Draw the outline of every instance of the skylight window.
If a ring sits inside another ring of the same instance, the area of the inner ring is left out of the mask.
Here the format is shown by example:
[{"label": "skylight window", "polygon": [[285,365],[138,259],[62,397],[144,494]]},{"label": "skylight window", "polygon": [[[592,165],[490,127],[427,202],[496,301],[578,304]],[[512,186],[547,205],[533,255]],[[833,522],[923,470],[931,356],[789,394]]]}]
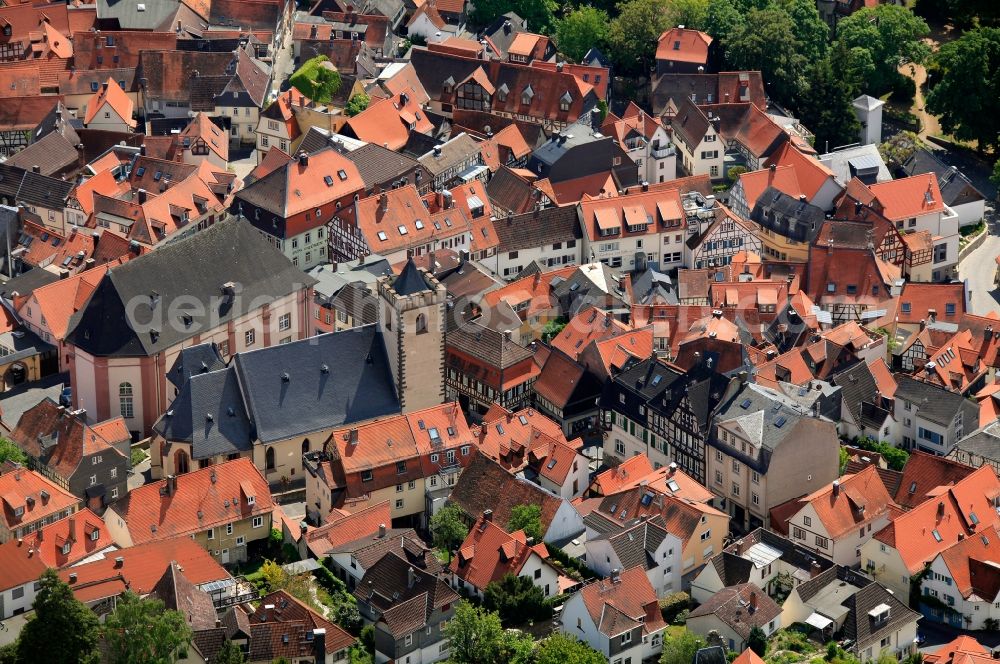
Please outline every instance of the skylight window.
[{"label": "skylight window", "polygon": [[782,415],[777,418],[774,422],[775,427],[780,428],[784,426],[784,425],[787,421],[786,417]]},{"label": "skylight window", "polygon": [[662,376],[658,374],[654,376],[652,380],[651,385],[654,386],[658,385],[661,381],[662,380]]},{"label": "skylight window", "polygon": [[496,426],[497,433],[501,435],[504,435],[504,429],[503,427],[499,422]]},{"label": "skylight window", "polygon": [[348,177],[346,171],[342,169],[339,169],[337,173],[338,177],[343,181],[346,181]]},{"label": "skylight window", "polygon": [[666,485],[669,490],[674,493],[678,492],[680,487],[675,480],[671,479],[667,481]]},{"label": "skylight window", "polygon": [[403,225],[399,225],[398,227],[398,231],[401,236],[405,236],[408,232],[407,228]]},{"label": "skylight window", "polygon": [[387,236],[385,232],[380,230],[377,234],[379,240],[381,241],[385,241],[387,240]]},{"label": "skylight window", "polygon": [[973,525],[977,525],[981,522],[980,521],[978,517],[975,513],[976,512],[970,512],[970,521]]},{"label": "skylight window", "polygon": [[162,175],[162,171],[156,171],[154,175],[154,181],[158,181],[161,179]]},{"label": "skylight window", "polygon": [[146,168],[142,166],[139,166],[136,171],[136,175],[137,177],[141,177],[144,175]]},{"label": "skylight window", "polygon": [[523,415],[519,415],[519,420],[522,425],[527,425],[528,423],[527,417]]},{"label": "skylight window", "polygon": [[547,465],[547,469],[551,470],[552,469],[554,468],[557,463],[557,459],[551,459]]},{"label": "skylight window", "polygon": [[932,534],[935,540],[939,543],[943,541],[943,539],[938,530],[934,529],[933,531],[932,529]]},{"label": "skylight window", "polygon": [[415,225],[415,226],[417,230],[421,230],[425,227],[424,226],[423,222],[420,220],[416,220]]},{"label": "skylight window", "polygon": [[334,183],[333,177],[329,175],[325,175],[327,176],[324,176],[324,181],[327,186],[332,186]]},{"label": "skylight window", "polygon": [[911,482],[911,483],[908,490],[909,494],[914,494],[917,488],[917,482],[913,481],[915,482]]},{"label": "skylight window", "polygon": [[740,407],[743,409],[749,409],[752,403],[751,399],[747,398],[741,402]]}]

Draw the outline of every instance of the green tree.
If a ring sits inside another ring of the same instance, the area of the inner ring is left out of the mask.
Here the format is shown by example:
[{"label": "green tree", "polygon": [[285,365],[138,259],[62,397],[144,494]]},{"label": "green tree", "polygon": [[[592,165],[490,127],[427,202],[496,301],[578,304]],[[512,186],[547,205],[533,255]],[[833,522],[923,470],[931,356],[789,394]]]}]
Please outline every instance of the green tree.
[{"label": "green tree", "polygon": [[290,84],[313,100],[323,103],[329,102],[333,96],[339,90],[341,83],[340,75],[330,62],[328,57],[324,55],[317,55],[303,63],[289,78]]},{"label": "green tree", "polygon": [[839,454],[838,475],[843,475],[850,460],[850,456],[845,447],[841,446],[839,449]]},{"label": "green tree", "polygon": [[463,600],[456,607],[454,616],[448,623],[445,630],[451,646],[451,662],[455,664],[517,664],[530,662],[530,654],[533,646],[531,638],[509,632],[503,628],[498,614],[475,606]]},{"label": "green tree", "polygon": [[371,99],[364,93],[358,93],[352,96],[351,96],[345,108],[346,114],[350,117],[357,115],[368,108]]},{"label": "green tree", "polygon": [[342,82],[341,76],[337,70],[331,66],[321,66],[317,69],[314,87],[314,94],[316,95],[313,99],[322,103],[329,102],[340,89]]},{"label": "green tree", "polygon": [[583,5],[572,10],[563,18],[556,22],[556,43],[562,53],[572,60],[579,62],[586,54],[591,47],[601,47],[607,38],[609,18],[606,12],[587,5]]},{"label": "green tree", "polygon": [[26,453],[14,442],[6,438],[0,438],[0,463],[9,461],[23,465],[27,464],[28,459]]},{"label": "green tree", "polygon": [[705,31],[710,35],[723,47],[728,43],[730,37],[745,21],[743,12],[749,10],[740,7],[738,3],[728,0],[710,0],[706,12]]},{"label": "green tree", "polygon": [[831,30],[819,14],[815,0],[779,0],[779,5],[791,18],[794,26],[793,30],[799,45],[799,52],[807,62],[815,62],[825,56],[828,50]]},{"label": "green tree", "polygon": [[434,547],[447,552],[449,563],[451,558],[451,551],[463,543],[468,534],[468,529],[463,518],[462,510],[457,505],[449,504],[442,508],[430,518],[429,528],[432,536],[432,542]]},{"label": "green tree", "polygon": [[541,519],[541,509],[539,505],[535,504],[528,505],[519,505],[512,507],[511,514],[508,524],[508,530],[512,533],[522,529],[526,536],[533,538],[538,542],[542,541],[543,533]]},{"label": "green tree", "polygon": [[615,61],[619,72],[637,75],[648,75],[652,69],[658,37],[671,26],[669,0],[623,0],[618,4],[619,15],[611,21],[608,36],[608,40],[611,47],[611,56]]},{"label": "green tree", "polygon": [[535,664],[606,664],[606,658],[587,644],[571,636],[556,631],[550,636],[539,643],[535,655]]},{"label": "green tree", "polygon": [[222,647],[211,660],[211,664],[245,664],[246,658],[244,654],[240,648],[230,640],[226,638]]},{"label": "green tree", "polygon": [[990,177],[991,182],[998,187],[1000,187],[1000,159],[994,165],[993,170]]},{"label": "green tree", "polygon": [[668,6],[668,18],[670,25],[682,25],[688,28],[703,30],[706,25],[709,1],[707,0],[671,0]]},{"label": "green tree", "polygon": [[875,66],[871,52],[861,47],[848,48],[842,41],[834,42],[830,51],[830,60],[837,78],[841,83],[844,90],[844,94],[853,100],[865,91],[868,79],[874,74]]},{"label": "green tree", "polygon": [[762,657],[766,654],[767,641],[767,637],[763,630],[758,626],[754,625],[752,628],[748,636],[747,643],[747,647],[759,656]]},{"label": "green tree", "polygon": [[553,0],[478,0],[470,17],[472,22],[477,26],[485,26],[504,14],[512,11],[527,21],[530,30],[546,34],[550,31],[554,20],[554,13],[559,5]]},{"label": "green tree", "polygon": [[32,606],[35,614],[24,626],[17,642],[17,661],[26,663],[41,662],[48,664],[93,664],[101,660],[98,648],[100,632],[99,622],[95,614],[75,598],[69,585],[60,580],[55,570],[47,569],[39,579],[40,587]]},{"label": "green tree", "polygon": [[503,624],[509,626],[521,625],[529,621],[540,621],[552,617],[552,609],[546,602],[545,593],[528,578],[508,573],[500,580],[489,583],[484,592],[484,607],[488,610],[497,612]]},{"label": "green tree", "polygon": [[724,45],[726,61],[735,69],[759,70],[771,95],[786,104],[790,104],[798,98],[805,86],[801,73],[805,70],[807,62],[800,51],[801,47],[795,33],[795,23],[788,13],[775,5],[762,9],[753,8],[746,14],[746,20],[736,26]]},{"label": "green tree", "polygon": [[565,318],[560,317],[548,321],[543,327],[542,332],[542,340],[548,342],[558,335],[566,326],[568,322]]},{"label": "green tree", "polygon": [[144,599],[129,590],[120,597],[114,610],[106,619],[102,632],[108,647],[108,660],[113,664],[166,664],[176,661],[180,653],[190,645],[192,633],[182,612],[166,609],[163,601],[156,599]]},{"label": "green tree", "polygon": [[692,632],[686,630],[670,636],[665,636],[660,660],[660,664],[691,664],[698,649],[706,646],[705,641],[700,637]]},{"label": "green tree", "polygon": [[822,152],[827,152],[833,148],[858,141],[860,127],[852,105],[852,99],[834,73],[830,58],[824,57],[814,63],[809,71],[807,92],[801,96],[797,108],[801,121],[814,132],[816,148]]},{"label": "green tree", "polygon": [[978,28],[967,33],[958,39],[942,46],[934,58],[942,72],[942,78],[933,87],[927,97],[927,109],[939,116],[942,129],[960,139],[976,141],[980,151],[1000,147],[1000,115],[997,111],[997,101],[1000,97],[1000,28]]},{"label": "green tree", "polygon": [[878,95],[890,89],[894,81],[901,77],[897,69],[902,60],[922,62],[930,52],[928,47],[922,40],[929,32],[927,24],[905,7],[896,5],[880,5],[864,8],[841,20],[837,26],[837,38],[848,49],[853,58],[856,54],[855,49],[867,51],[875,69],[868,78],[867,92]]}]

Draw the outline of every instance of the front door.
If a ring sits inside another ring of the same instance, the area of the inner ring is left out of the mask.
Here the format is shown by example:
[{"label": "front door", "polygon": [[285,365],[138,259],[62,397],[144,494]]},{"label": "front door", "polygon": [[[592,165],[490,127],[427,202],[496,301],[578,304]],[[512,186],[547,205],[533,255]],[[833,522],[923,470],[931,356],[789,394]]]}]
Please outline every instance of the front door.
[{"label": "front door", "polygon": [[230,556],[229,549],[223,549],[221,552],[221,564],[228,564],[230,561]]}]

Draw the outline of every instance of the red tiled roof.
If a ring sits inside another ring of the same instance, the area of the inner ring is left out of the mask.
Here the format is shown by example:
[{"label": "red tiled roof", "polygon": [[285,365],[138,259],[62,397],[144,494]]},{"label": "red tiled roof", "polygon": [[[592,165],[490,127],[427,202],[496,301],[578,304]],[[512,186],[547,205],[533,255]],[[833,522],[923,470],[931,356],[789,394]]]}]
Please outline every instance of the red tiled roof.
[{"label": "red tiled roof", "polygon": [[[69,584],[78,600],[86,603],[117,596],[128,590],[141,594],[149,593],[172,563],[176,563],[182,568],[184,576],[194,585],[202,585],[214,581],[231,578],[229,573],[203,548],[188,537],[164,538],[120,550],[99,560],[65,569],[59,572],[60,578]],[[120,565],[116,560],[119,556],[122,560]]]},{"label": "red tiled roof", "polygon": [[199,143],[205,146],[221,158],[223,162],[228,162],[229,139],[209,118],[206,113],[199,112],[179,135],[181,140],[187,139],[192,146]]},{"label": "red tiled roof", "polygon": [[586,585],[579,591],[586,609],[594,623],[602,633],[609,637],[613,637],[635,628],[641,626],[643,635],[649,635],[666,627],[658,606],[656,594],[644,570],[640,565],[621,572],[618,580],[602,579]]},{"label": "red tiled roof", "polygon": [[358,540],[378,534],[381,526],[391,526],[391,512],[389,502],[385,501],[346,516],[337,511],[332,512],[327,517],[327,522],[316,528],[307,530],[306,535],[307,544],[317,557],[322,557],[333,546]]},{"label": "red tiled roof", "polygon": [[427,134],[433,130],[433,125],[416,100],[416,95],[411,89],[372,104],[359,114],[349,119],[346,125],[358,139],[379,144],[391,150],[398,150],[406,144],[411,131]]},{"label": "red tiled roof", "polygon": [[85,125],[93,122],[99,112],[107,105],[129,126],[135,128],[136,122],[132,116],[134,108],[134,103],[131,99],[113,78],[109,77],[103,88],[94,93],[88,102],[84,121]]},{"label": "red tiled roof", "polygon": [[[1000,495],[1000,482],[991,466],[983,466],[956,483],[924,501],[909,511],[899,514],[884,528],[874,535],[875,539],[896,549],[909,573],[914,575],[937,555],[958,541],[960,536],[970,537],[979,530],[1000,523],[1000,517],[993,507],[995,498]],[[980,524],[974,525],[971,515],[974,511]],[[907,490],[908,486],[901,483],[900,490]]]},{"label": "red tiled roof", "polygon": [[[36,580],[46,568],[64,568],[114,545],[102,518],[89,509],[85,509],[46,526],[17,540],[12,539],[0,546],[0,589],[6,590]],[[62,553],[66,544],[70,546],[67,553]]]},{"label": "red tiled roof", "polygon": [[940,555],[950,571],[956,587],[965,599],[969,599],[974,596],[990,603],[994,602],[1000,593],[1000,572],[997,568],[997,551],[1000,546],[1000,533],[995,525],[984,529],[944,550]]},{"label": "red tiled roof", "polygon": [[713,40],[711,36],[697,30],[676,27],[664,32],[659,38],[655,59],[691,63],[706,64],[708,59],[708,49]]},{"label": "red tiled roof", "polygon": [[[176,476],[176,488],[171,495],[167,495],[167,479],[153,482],[134,489],[123,499],[110,506],[126,524],[132,540],[136,544],[181,535],[188,535],[258,515],[270,514],[274,506],[268,484],[251,459],[241,458]],[[246,487],[255,492],[253,496],[246,495]]]},{"label": "red tiled roof", "polygon": [[883,215],[893,221],[901,220],[937,212],[943,212],[945,208],[938,184],[937,176],[933,173],[927,173],[870,185],[868,189],[881,206]]},{"label": "red tiled roof", "polygon": [[[52,517],[67,509],[71,510],[80,504],[81,500],[37,472],[22,468],[0,475],[0,499],[3,505],[3,525],[11,531],[24,525]],[[48,497],[42,497],[42,491],[47,493]],[[20,516],[15,512],[22,509]]]},{"label": "red tiled roof", "polygon": [[800,499],[800,509],[806,505],[811,505],[831,538],[836,538],[866,522],[886,514],[893,502],[880,477],[875,466],[872,465],[853,475],[845,475],[835,481],[838,485],[830,484]]},{"label": "red tiled roof", "polygon": [[923,654],[923,660],[929,664],[991,664],[993,661],[991,652],[970,636],[960,636],[950,642],[943,645],[934,652]]},{"label": "red tiled roof", "polygon": [[793,167],[798,181],[801,193],[806,195],[809,200],[813,200],[824,184],[834,178],[832,171],[817,159],[804,154],[790,143],[786,142],[767,160],[767,166],[773,164],[779,167],[789,165]]},{"label": "red tiled roof", "polygon": [[561,351],[570,357],[577,358],[592,341],[600,341],[630,330],[629,326],[618,320],[610,312],[603,312],[595,306],[590,306],[577,313],[551,342],[552,347]]},{"label": "red tiled roof", "polygon": [[590,486],[590,490],[600,495],[609,495],[637,485],[639,480],[653,472],[653,466],[646,454],[638,454],[628,458],[618,466],[609,469],[597,475]]},{"label": "red tiled roof", "polygon": [[548,552],[544,543],[528,545],[524,530],[519,530],[510,534],[481,515],[473,525],[449,567],[451,572],[476,588],[483,590],[492,582],[501,580],[506,574],[519,575],[524,565],[533,553],[544,559],[548,559]]},{"label": "red tiled roof", "polygon": [[902,476],[894,498],[896,503],[905,509],[911,509],[926,501],[932,492],[939,487],[953,486],[974,472],[974,468],[943,457],[915,450],[910,455],[902,471]]}]

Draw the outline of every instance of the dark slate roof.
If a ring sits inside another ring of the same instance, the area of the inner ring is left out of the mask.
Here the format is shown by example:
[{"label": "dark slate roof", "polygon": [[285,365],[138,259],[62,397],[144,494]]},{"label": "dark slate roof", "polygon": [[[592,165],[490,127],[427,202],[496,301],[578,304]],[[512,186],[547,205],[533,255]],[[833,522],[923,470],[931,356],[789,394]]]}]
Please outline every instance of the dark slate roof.
[{"label": "dark slate roof", "polygon": [[[863,650],[867,644],[894,633],[910,622],[916,622],[921,615],[910,609],[879,583],[870,583],[845,601],[843,605],[850,611],[843,625],[844,638],[854,641],[855,653]],[[868,613],[882,603],[890,607],[889,618],[880,626]]]},{"label": "dark slate roof", "polygon": [[220,354],[217,347],[214,343],[203,343],[195,346],[187,347],[180,352],[173,365],[166,375],[167,379],[177,388],[181,388],[191,376],[210,372],[225,368],[225,363]]},{"label": "dark slate roof", "polygon": [[985,198],[965,175],[956,168],[948,166],[926,149],[917,149],[906,162],[902,165],[902,169],[907,176],[929,173],[934,173],[937,177],[943,201],[948,207],[983,200]]},{"label": "dark slate roof", "polygon": [[[367,603],[396,639],[426,626],[433,612],[458,601],[460,597],[449,585],[432,573],[411,565],[409,561],[395,552],[390,552],[368,569],[354,592],[359,601]],[[414,583],[409,583],[410,574],[414,575]]]},{"label": "dark slate roof", "polygon": [[[180,0],[148,0],[143,3],[131,2],[127,0],[97,0],[97,15],[100,21],[117,22],[121,30],[154,30],[173,15],[177,10]],[[138,4],[143,4],[144,8],[141,12],[137,10]]]},{"label": "dark slate roof", "polygon": [[976,404],[957,393],[936,385],[919,380],[903,374],[895,375],[897,383],[897,389],[894,395],[896,401],[904,400],[916,404],[921,416],[944,426],[950,426],[956,414],[961,410],[963,414],[963,422],[976,422],[978,418],[978,410]]},{"label": "dark slate roof", "polygon": [[812,243],[820,232],[826,217],[823,210],[805,201],[793,198],[773,187],[768,187],[758,199],[750,215],[752,220],[762,226],[765,230],[769,230],[780,236],[802,243]]},{"label": "dark slate roof", "polygon": [[0,294],[4,295],[9,298],[15,291],[20,295],[29,295],[36,289],[59,280],[59,276],[45,269],[32,269],[11,279],[4,284],[0,290]]},{"label": "dark slate roof", "polygon": [[7,204],[14,204],[19,189],[23,180],[25,169],[2,163],[0,163],[0,200],[5,199]]},{"label": "dark slate roof", "polygon": [[659,562],[654,559],[656,551],[668,534],[662,517],[658,515],[652,519],[641,522],[633,527],[622,530],[607,537],[612,549],[616,552],[623,569],[630,569],[636,566],[641,566],[647,570],[657,567]]},{"label": "dark slate roof", "polygon": [[446,345],[483,362],[488,366],[499,369],[505,369],[531,357],[534,353],[511,340],[507,340],[503,333],[475,322],[470,322],[448,331],[446,338]]},{"label": "dark slate roof", "polygon": [[668,275],[657,271],[652,263],[648,263],[647,268],[640,276],[633,276],[632,286],[633,304],[663,304],[674,305],[679,304],[676,288]]},{"label": "dark slate roof", "polygon": [[345,152],[345,156],[357,166],[362,180],[367,188],[389,183],[398,178],[403,177],[413,169],[422,169],[417,159],[405,154],[395,152],[375,143],[369,143],[357,149]]},{"label": "dark slate roof", "polygon": [[874,582],[862,573],[840,565],[834,565],[798,585],[796,589],[802,602],[808,601],[817,595],[821,590],[834,583],[851,585],[859,590]]},{"label": "dark slate roof", "polygon": [[49,208],[64,208],[71,192],[75,187],[75,183],[71,181],[66,181],[26,171],[17,193],[18,202]]},{"label": "dark slate roof", "polygon": [[394,281],[392,285],[393,290],[400,296],[408,296],[421,292],[430,290],[424,275],[417,267],[412,258],[410,257],[399,275]]},{"label": "dark slate roof", "polygon": [[856,424],[860,423],[862,419],[862,404],[873,404],[878,392],[878,385],[867,364],[863,362],[858,362],[853,365],[841,371],[830,378],[830,382],[842,388],[843,398]]},{"label": "dark slate roof", "polygon": [[[248,223],[229,219],[186,238],[167,244],[150,253],[108,271],[85,306],[71,318],[68,341],[93,356],[148,356],[176,345],[207,329],[246,314],[251,303],[285,296],[315,283]],[[193,299],[199,302],[201,311],[193,311],[191,325],[181,320],[151,322],[155,313],[161,319],[176,308],[173,303]],[[230,282],[237,285],[238,297],[223,297],[223,286]]]},{"label": "dark slate roof", "polygon": [[154,430],[169,441],[191,442],[193,459],[205,459],[220,455],[227,455],[251,450],[254,436],[253,428],[244,405],[236,372],[230,368],[192,376],[183,386],[169,409],[154,425]]},{"label": "dark slate roof", "polygon": [[575,206],[545,208],[496,220],[494,226],[500,242],[499,251],[504,252],[515,251],[541,247],[555,243],[582,238]]},{"label": "dark slate roof", "polygon": [[[63,134],[56,132],[50,132],[39,140],[33,143],[8,159],[7,164],[31,170],[34,166],[38,166],[42,175],[50,176],[54,174],[60,173],[79,162],[81,156],[77,149],[77,143],[72,143]],[[74,138],[79,139],[74,133]]]},{"label": "dark slate roof", "polygon": [[258,440],[267,443],[323,429],[337,428],[350,423],[399,412],[400,408],[382,336],[375,325],[369,325],[239,354],[233,360],[250,416],[256,427]]},{"label": "dark slate roof", "polygon": [[966,452],[996,461],[1000,460],[1000,419],[978,429],[962,439],[956,444],[956,448]]},{"label": "dark slate roof", "polygon": [[518,34],[529,31],[528,22],[514,12],[508,12],[498,17],[481,31],[480,35],[489,39],[500,51],[500,57],[505,56],[510,46]]}]

